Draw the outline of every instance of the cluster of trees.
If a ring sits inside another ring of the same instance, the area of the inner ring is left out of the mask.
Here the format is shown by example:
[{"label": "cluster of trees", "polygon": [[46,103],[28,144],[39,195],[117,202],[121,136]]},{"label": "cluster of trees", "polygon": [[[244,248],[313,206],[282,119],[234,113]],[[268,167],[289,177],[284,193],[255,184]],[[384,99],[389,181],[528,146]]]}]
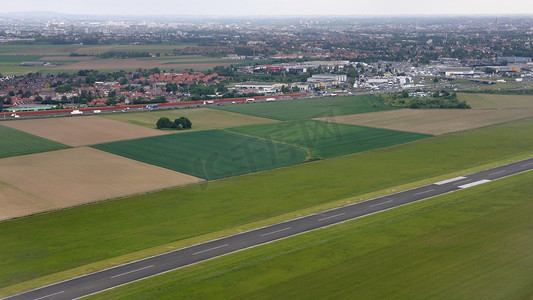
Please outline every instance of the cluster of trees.
[{"label": "cluster of trees", "polygon": [[176,129],[180,130],[183,129],[188,129],[192,128],[192,123],[189,119],[185,117],[181,117],[172,121],[168,118],[166,117],[162,117],[157,121],[156,125],[158,129]]},{"label": "cluster of trees", "polygon": [[386,104],[390,106],[396,106],[414,109],[432,109],[436,108],[449,109],[467,109],[472,108],[464,101],[458,101],[456,93],[450,93],[444,90],[436,91],[428,98],[411,98],[408,92],[404,90],[401,94],[379,95],[380,99]]},{"label": "cluster of trees", "polygon": [[150,100],[139,97],[133,100],[133,104],[149,104],[166,103],[167,101],[167,100],[165,96],[159,96]]}]

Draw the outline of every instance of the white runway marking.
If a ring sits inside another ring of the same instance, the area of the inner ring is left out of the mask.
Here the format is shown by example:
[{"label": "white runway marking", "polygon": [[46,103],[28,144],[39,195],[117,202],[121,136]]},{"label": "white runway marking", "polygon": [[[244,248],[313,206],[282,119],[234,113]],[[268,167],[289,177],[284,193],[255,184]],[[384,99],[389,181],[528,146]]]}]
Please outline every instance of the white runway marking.
[{"label": "white runway marking", "polygon": [[113,276],[110,278],[114,278],[129,274],[135,272],[149,268],[153,267],[155,265],[152,265],[148,266],[134,270],[120,274]]},{"label": "white runway marking", "polygon": [[482,184],[492,181],[490,180],[484,179],[479,181],[478,181],[463,185],[459,186],[458,187],[462,189],[471,187]]},{"label": "white runway marking", "polygon": [[466,177],[460,176],[458,177],[457,177],[441,181],[434,183],[437,185],[442,185],[452,182],[464,179],[466,179]]},{"label": "white runway marking", "polygon": [[421,192],[413,194],[416,195],[414,196],[423,194],[434,191],[436,189],[429,189],[431,190],[428,190]]},{"label": "white runway marking", "polygon": [[291,227],[287,227],[287,228],[282,229],[271,232],[265,233],[266,234],[261,234],[261,236],[264,236],[277,233],[280,232],[291,229]]},{"label": "white runway marking", "polygon": [[230,244],[226,244],[212,248],[208,249],[193,253],[192,255],[196,255],[202,253],[210,251],[221,248],[228,246]]},{"label": "white runway marking", "polygon": [[533,162],[529,163],[522,165],[522,167],[527,167],[525,166],[533,165]]},{"label": "white runway marking", "polygon": [[376,204],[370,206],[368,207],[373,207],[381,205],[392,202],[394,200],[390,200],[388,201],[387,201]]},{"label": "white runway marking", "polygon": [[63,293],[65,291],[61,291],[59,292],[45,296],[34,299],[34,300],[38,300],[43,299],[56,295]]},{"label": "white runway marking", "polygon": [[322,221],[328,219],[340,216],[345,214],[346,213],[342,213],[335,215],[326,217],[324,218],[319,219],[318,221]]},{"label": "white runway marking", "polygon": [[492,172],[494,173],[489,173],[489,175],[493,175],[501,173],[507,171],[505,170],[500,170],[502,171]]}]

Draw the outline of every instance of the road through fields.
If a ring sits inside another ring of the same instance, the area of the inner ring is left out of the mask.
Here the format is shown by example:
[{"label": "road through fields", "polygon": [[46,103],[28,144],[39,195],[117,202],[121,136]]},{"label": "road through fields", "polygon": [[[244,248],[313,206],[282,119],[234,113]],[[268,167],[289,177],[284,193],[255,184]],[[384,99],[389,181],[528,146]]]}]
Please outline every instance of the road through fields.
[{"label": "road through fields", "polygon": [[531,170],[533,169],[533,158],[474,173],[445,180],[431,184],[334,209],[230,236],[140,260],[54,284],[5,298],[10,300],[27,299],[37,300],[46,299],[74,299],[96,293],[167,272],[186,266],[245,249],[288,237],[339,223],[429,198],[467,188]]}]

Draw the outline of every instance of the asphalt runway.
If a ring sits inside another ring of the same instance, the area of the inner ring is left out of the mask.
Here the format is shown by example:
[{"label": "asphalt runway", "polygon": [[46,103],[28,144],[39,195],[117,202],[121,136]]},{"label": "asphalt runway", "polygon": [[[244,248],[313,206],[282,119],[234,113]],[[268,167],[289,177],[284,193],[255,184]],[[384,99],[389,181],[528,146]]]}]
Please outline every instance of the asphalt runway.
[{"label": "asphalt runway", "polygon": [[393,208],[433,197],[478,185],[533,169],[533,158],[482,171],[446,180],[400,192],[303,217],[211,241],[140,260],[50,285],[5,298],[10,300],[29,299],[35,300],[48,299],[73,299],[96,293],[167,272],[186,266],[238,251],[302,233]]}]

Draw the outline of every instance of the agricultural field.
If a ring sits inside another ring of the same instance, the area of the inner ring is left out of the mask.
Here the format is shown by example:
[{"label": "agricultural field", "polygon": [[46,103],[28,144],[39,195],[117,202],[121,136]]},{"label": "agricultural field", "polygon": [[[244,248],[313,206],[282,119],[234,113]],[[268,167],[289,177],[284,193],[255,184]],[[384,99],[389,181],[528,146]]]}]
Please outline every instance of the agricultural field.
[{"label": "agricultural field", "polygon": [[2,125],[9,125],[15,122],[2,122],[0,126],[0,158],[36,153],[68,148],[68,146],[31,134],[4,126]]},{"label": "agricultural field", "polygon": [[[63,271],[65,278],[72,276],[67,270],[158,246],[167,249],[166,244],[181,241],[224,230],[235,233],[248,224],[288,214],[292,217],[299,215],[299,211],[335,202],[349,203],[365,199],[362,195],[383,190],[390,192],[397,191],[395,187],[437,176],[449,176],[451,172],[456,172],[481,165],[500,161],[520,155],[530,155],[533,148],[533,118],[488,127],[445,135],[387,148],[325,160],[321,160],[273,170],[152,193],[63,210],[0,223],[0,287],[5,295],[5,290],[18,291],[8,286]],[[429,216],[430,223],[436,225],[452,220],[449,214],[443,214],[444,220],[437,222]],[[406,227],[421,230],[423,226]],[[168,135],[182,137],[189,134]],[[414,215],[427,216],[420,212]],[[471,209],[472,214],[479,210]],[[43,280],[39,285],[49,281]],[[403,235],[409,232],[399,232]]]},{"label": "agricultural field", "polygon": [[[134,70],[140,68],[149,69],[153,68],[182,70],[189,69],[206,70],[218,65],[231,64],[227,60],[197,55],[188,55],[176,56],[172,55],[172,50],[189,46],[194,46],[194,44],[169,45],[165,44],[155,45],[107,45],[103,46],[81,45],[56,45],[39,44],[35,45],[0,45],[0,72],[4,75],[18,75],[37,71],[54,73],[74,71],[82,69],[95,69],[103,71]],[[161,57],[151,58],[127,59],[102,59],[92,56],[82,56],[70,57],[71,52],[83,55],[98,55],[108,51],[144,52],[155,53],[160,53]],[[51,63],[46,66],[19,66],[22,61],[41,61]]]},{"label": "agricultural field", "polygon": [[191,132],[180,134],[173,134],[148,138],[131,140],[95,145],[95,148],[136,160],[210,180],[233,176],[296,164],[304,161],[307,155],[305,150],[290,146],[214,130]]},{"label": "agricultural field", "polygon": [[49,66],[43,67],[44,70],[55,71],[78,70],[91,69],[103,71],[130,70],[134,70],[139,68],[146,69],[158,68],[164,70],[168,70],[172,69],[179,70],[191,69],[200,70],[207,70],[220,65],[230,65],[231,62],[205,57],[201,60],[188,61],[186,60],[175,60],[169,59],[168,61],[155,59],[95,59],[54,66]]},{"label": "agricultural field", "polygon": [[144,137],[162,135],[169,132],[152,129],[103,118],[96,116],[84,116],[80,117],[68,117],[11,121],[2,123],[4,125],[22,131],[67,145],[74,146],[88,145],[93,144]]},{"label": "agricultural field", "polygon": [[190,44],[182,44],[174,45],[166,44],[144,45],[104,45],[86,46],[78,48],[75,53],[79,54],[96,55],[101,54],[105,52],[112,51],[140,52],[159,52],[163,57],[164,53],[171,54],[174,49],[196,46],[196,44]]},{"label": "agricultural field", "polygon": [[[533,108],[527,109],[470,109],[466,110],[450,109],[406,109],[391,111],[385,111],[361,114],[336,116],[334,121],[343,124],[349,124],[414,132],[437,135],[466,130],[497,124],[525,118],[529,117],[533,117]],[[318,120],[330,121],[332,119],[326,118],[319,118]]]},{"label": "agricultural field", "polygon": [[407,132],[341,124],[311,120],[296,121],[270,124],[246,126],[227,129],[227,131],[240,134],[293,145],[304,148],[309,150],[312,158],[317,159],[334,157],[391,146],[430,137],[429,135]]},{"label": "agricultural field", "polygon": [[[155,124],[160,117],[167,117],[172,120],[176,119],[183,116],[189,118],[193,124],[192,131],[215,129],[220,129],[224,128],[254,124],[260,124],[278,122],[274,120],[236,113],[225,111],[206,108],[193,108],[189,109],[157,110],[152,111],[123,113],[119,114],[106,114],[100,116],[114,120],[142,126],[150,128],[156,128]],[[189,132],[189,130],[180,132]]]},{"label": "agricultural field", "polygon": [[533,108],[533,95],[510,95],[488,94],[480,94],[460,93],[457,98],[461,101],[465,101],[474,109],[529,109]]},{"label": "agricultural field", "polygon": [[131,195],[194,183],[202,181],[198,178],[121,157],[87,147],[83,147],[36,154],[0,159],[0,205],[0,220],[80,205],[86,203]]},{"label": "agricultural field", "polygon": [[361,96],[355,96],[309,99],[271,102],[249,103],[242,105],[225,105],[215,107],[218,109],[256,116],[286,121],[291,120],[298,120],[322,117],[328,117],[333,118],[339,115],[354,114],[396,109],[383,104],[377,97],[370,95],[365,95]]},{"label": "agricultural field", "polygon": [[533,206],[529,196],[533,193],[533,171],[467,190],[464,190],[395,209],[279,241],[188,267],[88,297],[88,299],[144,299],[148,298],[169,299],[227,299],[353,299],[354,295],[362,299],[527,299],[532,295],[533,265],[533,237],[531,233]]}]

